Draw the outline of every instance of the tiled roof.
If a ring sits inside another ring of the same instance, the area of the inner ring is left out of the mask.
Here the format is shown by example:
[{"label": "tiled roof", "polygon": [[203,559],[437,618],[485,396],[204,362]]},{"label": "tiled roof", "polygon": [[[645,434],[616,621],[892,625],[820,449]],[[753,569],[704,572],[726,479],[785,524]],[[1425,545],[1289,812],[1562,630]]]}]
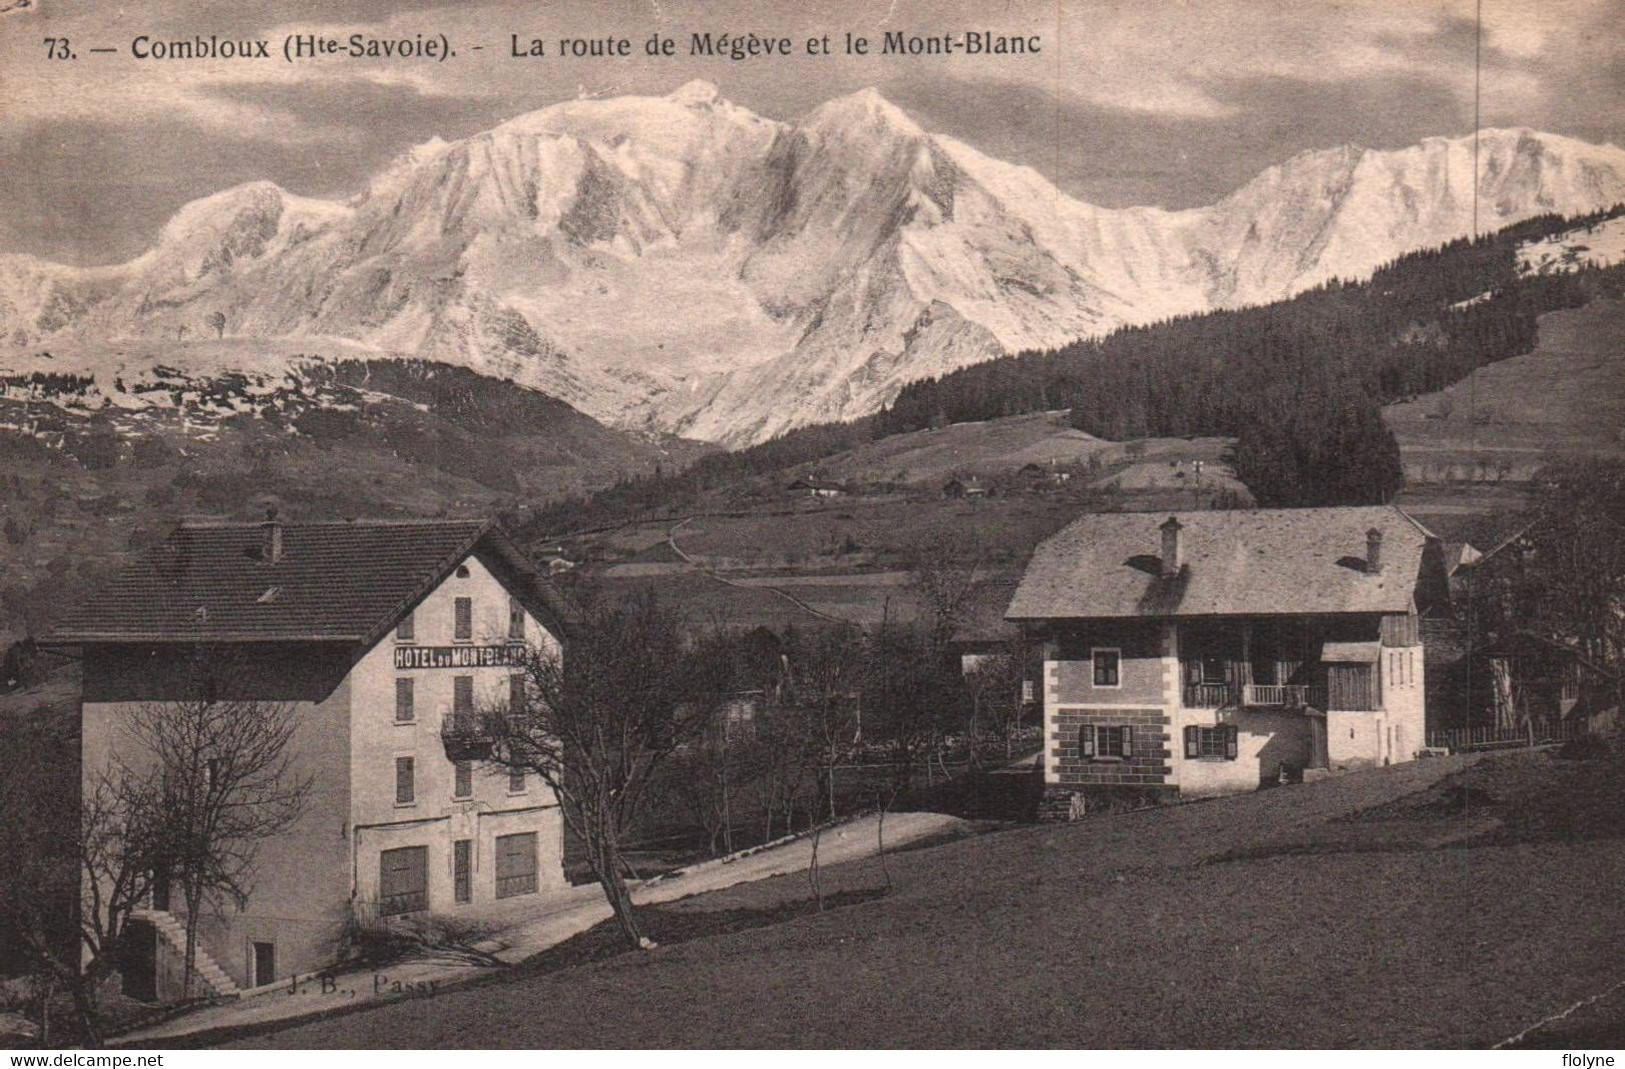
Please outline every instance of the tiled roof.
[{"label": "tiled roof", "polygon": [[370,641],[384,633],[459,562],[474,552],[495,565],[516,596],[552,623],[564,623],[569,614],[563,598],[531,568],[521,552],[490,521],[370,521],[283,523],[280,559],[265,560],[266,524],[182,524],[166,541],[147,551],[89,600],[73,609],[51,638],[61,644],[93,642]]},{"label": "tiled roof", "polygon": [[[1187,512],[1178,514],[1184,567],[1178,576],[1163,578],[1160,570],[1161,527],[1168,513],[1111,513],[1084,515],[1038,547],[1005,615],[1013,620],[1187,616],[1405,612],[1411,607],[1430,533],[1395,506]],[[1373,575],[1364,569],[1368,530],[1374,527],[1383,534],[1381,571]]]}]

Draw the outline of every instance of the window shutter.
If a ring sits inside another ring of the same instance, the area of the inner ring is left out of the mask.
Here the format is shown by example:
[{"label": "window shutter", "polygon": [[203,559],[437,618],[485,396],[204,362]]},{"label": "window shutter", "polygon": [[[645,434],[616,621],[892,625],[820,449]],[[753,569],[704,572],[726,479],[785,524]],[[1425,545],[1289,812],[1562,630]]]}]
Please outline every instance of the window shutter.
[{"label": "window shutter", "polygon": [[1121,728],[1122,756],[1125,760],[1133,756],[1133,727],[1125,725]]},{"label": "window shutter", "polygon": [[510,596],[509,603],[509,639],[514,640],[523,640],[525,636],[525,616],[523,608],[518,599]]},{"label": "window shutter", "polygon": [[396,703],[395,718],[397,722],[404,723],[413,721],[415,717],[414,698],[414,681],[410,678],[396,678]]},{"label": "window shutter", "polygon": [[1193,725],[1184,728],[1184,754],[1186,758],[1196,758],[1200,756],[1199,743],[1199,728]]},{"label": "window shutter", "polygon": [[396,768],[396,804],[411,804],[415,799],[415,778],[414,759],[410,757],[398,757],[395,762]]},{"label": "window shutter", "polygon": [[405,641],[414,641],[414,613],[410,611],[399,620],[396,632],[397,639]]},{"label": "window shutter", "polygon": [[1238,729],[1236,725],[1229,725],[1225,727],[1226,734],[1225,738],[1226,758],[1232,760],[1236,759],[1238,755]]},{"label": "window shutter", "polygon": [[473,678],[465,676],[454,677],[454,699],[453,708],[455,716],[464,717],[472,716],[474,703],[473,696]]},{"label": "window shutter", "polygon": [[1084,725],[1080,731],[1079,747],[1081,756],[1088,757],[1094,757],[1096,749],[1095,727],[1091,725]]},{"label": "window shutter", "polygon": [[472,602],[470,598],[464,597],[457,597],[454,602],[454,640],[472,640]]}]

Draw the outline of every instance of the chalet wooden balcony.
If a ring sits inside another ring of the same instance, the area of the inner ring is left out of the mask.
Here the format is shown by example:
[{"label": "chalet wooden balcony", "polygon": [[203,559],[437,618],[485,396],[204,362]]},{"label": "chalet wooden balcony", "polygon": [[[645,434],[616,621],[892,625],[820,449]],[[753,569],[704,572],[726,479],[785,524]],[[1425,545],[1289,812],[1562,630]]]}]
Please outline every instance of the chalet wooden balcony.
[{"label": "chalet wooden balcony", "polygon": [[492,749],[492,741],[488,732],[478,717],[467,713],[455,713],[447,715],[441,722],[441,738],[447,759],[453,761],[477,761],[489,757]]},{"label": "chalet wooden balcony", "polygon": [[1243,689],[1243,704],[1249,707],[1294,709],[1308,707],[1322,709],[1326,708],[1326,687],[1310,685],[1282,685],[1248,684]]},{"label": "chalet wooden balcony", "polygon": [[1247,684],[1240,686],[1223,683],[1186,684],[1182,701],[1186,708],[1205,709],[1246,708],[1281,709],[1326,708],[1326,687],[1317,685],[1277,685]]},{"label": "chalet wooden balcony", "polygon": [[1183,703],[1186,708],[1211,709],[1222,708],[1238,704],[1237,688],[1229,684],[1221,683],[1186,684],[1184,690]]}]

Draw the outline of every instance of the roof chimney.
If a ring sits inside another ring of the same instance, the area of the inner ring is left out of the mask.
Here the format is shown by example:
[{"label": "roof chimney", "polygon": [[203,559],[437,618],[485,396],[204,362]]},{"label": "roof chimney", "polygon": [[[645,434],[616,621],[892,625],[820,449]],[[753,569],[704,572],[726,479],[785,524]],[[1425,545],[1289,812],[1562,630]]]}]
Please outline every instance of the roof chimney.
[{"label": "roof chimney", "polygon": [[1382,532],[1374,526],[1367,531],[1366,568],[1367,574],[1375,575],[1380,573],[1382,564],[1381,553],[1383,538]]},{"label": "roof chimney", "polygon": [[274,505],[267,508],[265,521],[261,526],[262,535],[261,560],[266,563],[278,563],[282,557],[283,549],[283,528],[281,522],[277,519],[278,511]]},{"label": "roof chimney", "polygon": [[1161,536],[1161,575],[1166,578],[1177,576],[1180,572],[1182,567],[1181,525],[1176,517],[1171,517],[1160,526]]}]

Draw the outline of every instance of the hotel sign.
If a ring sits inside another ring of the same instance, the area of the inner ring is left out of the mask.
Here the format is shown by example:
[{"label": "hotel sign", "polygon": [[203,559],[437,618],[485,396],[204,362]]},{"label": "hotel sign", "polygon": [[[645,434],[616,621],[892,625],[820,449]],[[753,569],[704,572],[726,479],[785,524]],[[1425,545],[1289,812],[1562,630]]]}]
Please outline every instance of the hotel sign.
[{"label": "hotel sign", "polygon": [[523,667],[526,648],[522,645],[469,646],[399,646],[394,649],[394,668],[399,669],[456,669],[498,667]]}]

